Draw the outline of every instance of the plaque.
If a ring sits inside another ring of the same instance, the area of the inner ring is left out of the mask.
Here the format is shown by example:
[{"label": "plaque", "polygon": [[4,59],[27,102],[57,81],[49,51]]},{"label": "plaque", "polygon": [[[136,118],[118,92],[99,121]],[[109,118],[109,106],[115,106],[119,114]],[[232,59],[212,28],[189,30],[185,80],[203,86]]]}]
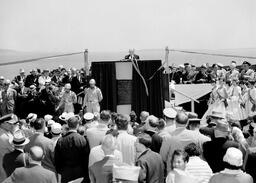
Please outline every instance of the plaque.
[{"label": "plaque", "polygon": [[132,102],[132,80],[117,80],[117,105],[124,105],[131,104]]}]

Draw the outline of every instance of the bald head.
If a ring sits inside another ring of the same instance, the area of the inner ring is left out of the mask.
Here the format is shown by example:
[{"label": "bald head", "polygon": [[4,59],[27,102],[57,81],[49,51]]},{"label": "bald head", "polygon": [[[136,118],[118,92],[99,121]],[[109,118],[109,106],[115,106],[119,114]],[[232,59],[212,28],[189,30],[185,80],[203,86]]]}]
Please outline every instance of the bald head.
[{"label": "bald head", "polygon": [[37,161],[38,161],[38,162],[42,160],[44,156],[44,153],[42,148],[38,146],[33,146],[32,148],[31,146],[29,153],[32,160]]},{"label": "bald head", "polygon": [[184,125],[185,126],[187,124],[188,120],[188,116],[185,112],[181,111],[177,113],[176,119],[176,123],[180,125]]},{"label": "bald head", "polygon": [[113,135],[109,134],[105,136],[102,142],[102,148],[105,154],[106,155],[113,154],[115,149],[116,149],[116,139]]}]

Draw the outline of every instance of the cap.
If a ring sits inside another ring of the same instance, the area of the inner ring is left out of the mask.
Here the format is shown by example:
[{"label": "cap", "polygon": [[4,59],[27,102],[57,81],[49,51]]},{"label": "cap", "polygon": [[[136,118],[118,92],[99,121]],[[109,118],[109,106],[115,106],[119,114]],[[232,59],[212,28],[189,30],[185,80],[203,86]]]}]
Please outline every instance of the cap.
[{"label": "cap", "polygon": [[249,61],[244,61],[242,64],[244,65],[245,64],[249,66],[251,66],[251,63],[247,62]]},{"label": "cap", "polygon": [[226,153],[223,158],[223,161],[229,163],[229,164],[234,166],[239,167],[243,165],[243,156],[242,152],[238,149],[234,147],[231,147],[227,149]]},{"label": "cap", "polygon": [[11,143],[12,144],[15,146],[23,146],[29,143],[30,141],[27,137],[26,139],[24,132],[21,130],[16,130],[18,131],[14,132],[13,137],[13,139]]},{"label": "cap", "polygon": [[220,120],[216,122],[216,125],[215,130],[217,130],[223,132],[231,132],[231,130],[228,123],[224,120]]},{"label": "cap", "polygon": [[168,118],[174,119],[176,117],[177,113],[175,109],[171,108],[165,108],[163,111],[164,116],[166,116]]},{"label": "cap", "polygon": [[52,120],[53,116],[48,114],[44,116],[44,120],[47,122],[50,120]]},{"label": "cap", "polygon": [[84,119],[89,121],[90,120],[94,119],[94,115],[95,114],[89,112],[85,113],[83,117],[84,117]]},{"label": "cap", "polygon": [[139,174],[140,170],[140,167],[136,166],[119,166],[114,164],[113,167],[113,178],[116,179],[126,180],[133,181],[138,181]]},{"label": "cap", "polygon": [[58,135],[62,132],[62,128],[61,124],[57,123],[55,123],[51,125],[51,131],[53,134]]},{"label": "cap", "polygon": [[18,122],[18,117],[14,114],[13,113],[5,115],[0,118],[0,124],[4,122],[11,123],[9,124],[14,124]]}]

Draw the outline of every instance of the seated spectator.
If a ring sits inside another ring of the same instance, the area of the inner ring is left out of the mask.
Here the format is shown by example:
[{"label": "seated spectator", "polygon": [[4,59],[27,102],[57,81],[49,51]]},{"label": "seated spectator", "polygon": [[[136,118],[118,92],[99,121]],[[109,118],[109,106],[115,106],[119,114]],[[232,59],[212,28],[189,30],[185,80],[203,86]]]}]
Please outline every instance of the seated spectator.
[{"label": "seated spectator", "polygon": [[33,146],[29,151],[29,165],[26,167],[17,168],[3,183],[27,183],[31,182],[36,183],[45,183],[43,182],[52,183],[57,183],[56,177],[54,173],[53,172],[46,169],[41,166],[41,162],[43,158],[44,155],[43,150],[41,147],[37,146]]},{"label": "seated spectator", "polygon": [[142,134],[137,137],[137,139],[135,143],[135,147],[137,155],[136,166],[140,166],[141,168],[139,176],[139,183],[147,182],[148,183],[153,183],[157,182],[160,183],[164,183],[164,165],[161,157],[159,154],[152,151],[148,148],[151,146],[152,140],[149,134]]},{"label": "seated spectator", "polygon": [[208,183],[212,175],[212,171],[208,163],[200,158],[201,154],[201,150],[199,146],[194,143],[190,143],[192,144],[187,145],[184,150],[188,155],[189,156],[189,160],[186,166],[186,171],[188,172],[199,179],[201,183]]},{"label": "seated spectator", "polygon": [[238,149],[233,147],[229,147],[231,148],[228,148],[223,158],[224,164],[225,169],[222,171],[213,175],[209,182],[210,183],[228,183],[232,182],[241,183],[253,183],[253,181],[252,177],[248,174],[243,172],[242,170],[243,160],[243,156],[242,152]]}]

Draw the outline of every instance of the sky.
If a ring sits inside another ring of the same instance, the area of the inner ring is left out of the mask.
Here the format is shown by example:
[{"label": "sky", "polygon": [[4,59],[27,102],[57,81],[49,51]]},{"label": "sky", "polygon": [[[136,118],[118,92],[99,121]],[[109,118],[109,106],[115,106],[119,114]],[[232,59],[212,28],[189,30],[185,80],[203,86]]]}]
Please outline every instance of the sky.
[{"label": "sky", "polygon": [[176,49],[208,49],[212,50],[221,49],[248,48],[256,48],[256,0],[0,0],[0,49],[7,49],[31,52],[71,52],[82,51],[87,48],[91,51],[123,51],[134,47],[136,50],[145,49],[163,48],[167,47]]}]

